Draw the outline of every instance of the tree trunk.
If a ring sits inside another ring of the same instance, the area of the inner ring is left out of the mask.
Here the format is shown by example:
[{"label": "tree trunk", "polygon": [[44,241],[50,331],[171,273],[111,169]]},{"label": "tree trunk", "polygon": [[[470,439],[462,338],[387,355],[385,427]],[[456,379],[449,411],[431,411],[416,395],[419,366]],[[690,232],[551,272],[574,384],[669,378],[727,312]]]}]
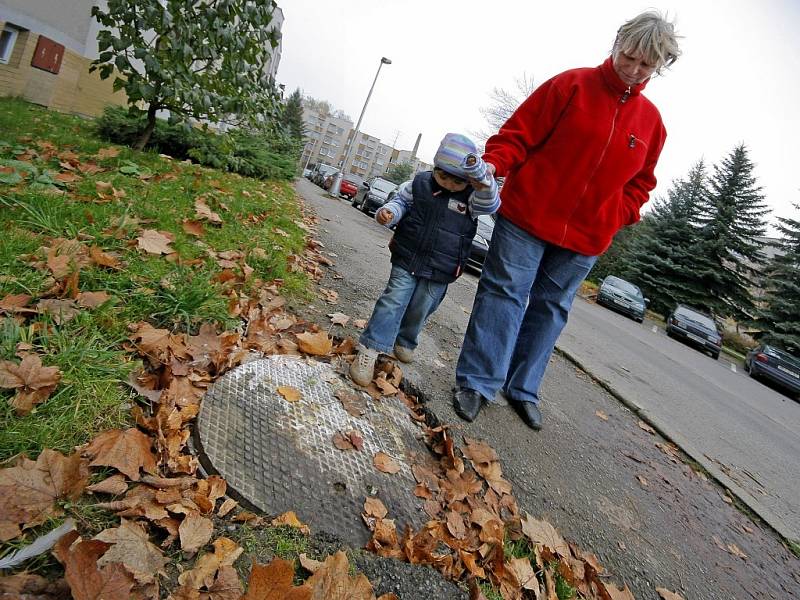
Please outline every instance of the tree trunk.
[{"label": "tree trunk", "polygon": [[156,114],[158,107],[155,103],[150,103],[147,114],[147,124],[140,137],[134,145],[134,149],[142,151],[149,140],[156,124]]}]

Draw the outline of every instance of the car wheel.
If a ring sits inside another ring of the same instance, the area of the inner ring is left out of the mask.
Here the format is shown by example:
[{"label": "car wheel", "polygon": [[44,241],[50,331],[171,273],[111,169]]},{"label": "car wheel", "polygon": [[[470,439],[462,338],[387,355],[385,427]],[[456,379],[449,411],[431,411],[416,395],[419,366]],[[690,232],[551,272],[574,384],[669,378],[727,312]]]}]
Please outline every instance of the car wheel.
[{"label": "car wheel", "polygon": [[719,352],[715,353],[712,353],[711,355],[714,360],[718,360],[719,358]]},{"label": "car wheel", "polygon": [[352,206],[357,208],[358,206],[358,202],[357,197],[354,197],[351,202],[351,204]]}]

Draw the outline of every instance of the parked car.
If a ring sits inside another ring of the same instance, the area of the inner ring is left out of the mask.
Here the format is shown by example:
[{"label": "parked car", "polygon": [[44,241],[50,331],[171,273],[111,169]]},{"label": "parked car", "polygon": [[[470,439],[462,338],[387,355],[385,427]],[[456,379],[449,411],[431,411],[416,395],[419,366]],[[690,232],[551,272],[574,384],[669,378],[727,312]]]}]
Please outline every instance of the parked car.
[{"label": "parked car", "polygon": [[303,177],[310,180],[313,172],[311,169],[305,168],[303,170]]},{"label": "parked car", "polygon": [[312,173],[311,181],[322,188],[326,180],[329,176],[334,175],[339,172],[338,168],[329,165],[321,164],[316,164]]},{"label": "parked car", "polygon": [[668,336],[688,344],[703,351],[708,351],[714,359],[719,359],[722,343],[722,336],[713,318],[709,315],[691,307],[679,304],[669,315],[667,319],[666,332]]},{"label": "parked car", "polygon": [[[359,176],[355,174],[348,174],[341,180],[339,196],[352,201],[357,193],[359,188],[365,181]],[[327,190],[330,190],[335,174],[327,177],[322,187]]]},{"label": "parked car", "polygon": [[472,242],[470,254],[467,261],[467,268],[480,272],[482,269],[487,254],[495,223],[495,215],[479,215],[477,222],[477,232]]},{"label": "parked car", "polygon": [[644,318],[646,304],[650,301],[644,297],[639,287],[619,277],[609,275],[602,281],[598,290],[596,303],[626,315],[641,323]]},{"label": "parked car", "polygon": [[359,208],[363,212],[370,215],[374,215],[376,211],[392,198],[396,192],[398,185],[394,183],[376,176],[363,183],[352,201],[352,206]]},{"label": "parked car", "polygon": [[747,353],[744,365],[745,370],[754,378],[767,380],[792,393],[800,400],[800,359],[786,352],[772,346],[764,344],[758,346]]}]

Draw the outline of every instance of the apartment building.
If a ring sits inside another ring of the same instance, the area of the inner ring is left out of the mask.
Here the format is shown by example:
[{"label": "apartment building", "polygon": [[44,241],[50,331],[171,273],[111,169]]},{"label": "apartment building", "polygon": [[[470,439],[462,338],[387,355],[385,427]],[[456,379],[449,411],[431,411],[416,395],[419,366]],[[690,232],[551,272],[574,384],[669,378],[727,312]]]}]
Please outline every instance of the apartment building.
[{"label": "apartment building", "polygon": [[91,16],[91,8],[97,3],[91,0],[3,0],[0,4],[0,96],[18,96],[51,109],[86,115],[100,115],[105,106],[111,104],[126,105],[125,92],[113,92],[111,80],[100,81],[98,73],[89,73],[90,62],[98,56],[96,37],[100,27]]},{"label": "apartment building", "polygon": [[[306,142],[301,157],[301,164],[306,167],[320,163],[341,167],[344,160],[344,154],[353,137],[354,125],[349,119],[333,116],[324,104],[322,110],[315,104],[304,102],[303,118],[306,134]],[[416,151],[397,150],[386,144],[382,143],[380,139],[367,133],[359,131],[349,159],[347,173],[352,173],[364,179],[385,174],[395,163],[410,162],[414,168],[413,172],[432,169],[431,165],[416,158]]]},{"label": "apartment building", "polygon": [[[89,73],[90,63],[99,56],[97,35],[101,27],[91,15],[92,6],[107,7],[106,0],[0,0],[0,96],[17,96],[37,104],[56,110],[90,116],[99,116],[108,104],[127,105],[125,91],[113,92],[112,78],[101,80],[97,71]],[[274,76],[279,65],[281,50],[280,44],[273,52],[268,71]],[[284,20],[282,10],[275,9],[273,26],[279,30]]]},{"label": "apartment building", "polygon": [[347,141],[353,130],[353,123],[348,119],[334,116],[328,112],[314,109],[304,106],[303,116],[306,138],[306,142],[301,157],[301,163],[305,166],[319,164],[339,166],[343,159]]}]

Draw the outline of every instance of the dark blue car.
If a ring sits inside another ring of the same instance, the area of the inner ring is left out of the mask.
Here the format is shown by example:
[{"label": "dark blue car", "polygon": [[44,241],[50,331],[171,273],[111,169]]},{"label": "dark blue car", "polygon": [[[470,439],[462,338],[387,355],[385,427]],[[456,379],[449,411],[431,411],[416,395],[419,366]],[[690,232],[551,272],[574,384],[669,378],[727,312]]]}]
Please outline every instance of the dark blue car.
[{"label": "dark blue car", "polygon": [[773,346],[764,344],[756,347],[747,354],[744,367],[749,372],[751,377],[758,379],[768,380],[773,383],[791,393],[796,397],[800,397],[800,358],[794,356]]}]

